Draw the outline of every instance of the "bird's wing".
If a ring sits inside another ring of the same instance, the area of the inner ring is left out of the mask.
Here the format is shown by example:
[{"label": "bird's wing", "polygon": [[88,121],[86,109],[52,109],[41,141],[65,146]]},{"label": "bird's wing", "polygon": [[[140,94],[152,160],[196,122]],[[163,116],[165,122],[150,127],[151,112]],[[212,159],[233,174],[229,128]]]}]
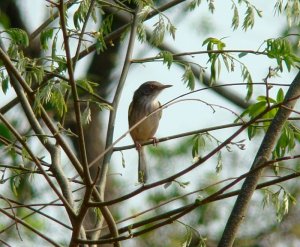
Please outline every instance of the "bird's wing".
[{"label": "bird's wing", "polygon": [[[162,110],[158,112],[159,116],[160,119],[162,116]],[[161,106],[161,104],[158,100],[159,107],[158,108],[162,107]]]},{"label": "bird's wing", "polygon": [[128,122],[130,122],[130,119],[129,118],[131,114],[132,110],[132,102],[131,102],[128,109]]}]

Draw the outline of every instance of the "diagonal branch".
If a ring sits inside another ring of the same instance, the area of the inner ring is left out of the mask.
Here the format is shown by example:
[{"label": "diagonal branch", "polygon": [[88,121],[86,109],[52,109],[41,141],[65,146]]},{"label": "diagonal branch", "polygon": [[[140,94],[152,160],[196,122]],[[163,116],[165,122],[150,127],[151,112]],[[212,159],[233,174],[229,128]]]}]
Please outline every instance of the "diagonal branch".
[{"label": "diagonal branch", "polygon": [[75,80],[74,75],[73,66],[73,62],[71,58],[71,55],[69,43],[69,37],[67,31],[65,20],[64,5],[64,1],[60,0],[59,10],[60,14],[60,20],[64,41],[64,45],[66,56],[67,64],[67,68],[69,76],[69,83],[71,87],[72,94],[76,120],[77,128],[79,139],[78,138],[80,154],[81,156],[84,175],[85,183],[86,181],[87,185],[91,185],[91,179],[88,167],[88,163],[87,159],[85,143],[83,130],[81,118],[80,106],[78,94]]},{"label": "diagonal branch", "polygon": [[[112,105],[114,109],[113,111],[110,111],[109,121],[108,126],[106,143],[105,150],[112,146],[113,140],[114,131],[116,115],[122,93],[129,70],[131,64],[131,60],[137,31],[138,21],[138,14],[140,10],[140,7],[137,7],[136,13],[135,13],[133,22],[132,23],[131,31],[128,43],[128,46],[123,67],[117,88],[115,94]],[[112,151],[106,153],[104,157],[103,162],[101,169],[99,178],[100,182],[99,186],[101,195],[104,199],[104,193],[106,181],[106,177],[108,169],[108,164],[110,161]]]},{"label": "diagonal branch", "polygon": [[[300,95],[300,73],[299,71],[291,85],[285,97],[285,103],[282,105],[287,107],[281,107],[278,111],[267,131],[260,147],[255,158],[251,169],[254,169],[264,163],[268,161],[282,129],[288,118],[291,113],[291,109],[293,109],[296,103],[296,100],[289,100]],[[259,169],[259,170],[247,177],[241,189],[241,193],[239,195],[229,218],[218,246],[226,247],[230,247],[232,246],[239,228],[246,214],[251,198],[256,187],[259,179],[264,170],[265,169]]]},{"label": "diagonal branch", "polygon": [[43,168],[40,162],[28,146],[24,139],[22,137],[12,125],[6,120],[2,114],[0,114],[0,119],[22,145],[26,150],[33,161],[40,170],[43,175],[51,188],[53,190],[63,203],[71,219],[74,217],[75,213],[73,210],[72,205],[72,201],[67,201],[65,197],[60,194],[60,193],[51,180],[49,176],[45,170]]},{"label": "diagonal branch", "polygon": [[0,207],[0,212],[8,217],[13,220],[19,223],[33,232],[46,241],[56,247],[60,247],[60,245],[40,232],[34,228],[29,224],[22,220],[17,217],[14,216],[8,213],[4,210],[1,208]]},{"label": "diagonal branch", "polygon": [[[99,205],[110,205],[121,201],[126,200],[144,191],[158,186],[163,184],[168,183],[173,181],[179,177],[191,171],[197,167],[203,164],[214,155],[227,145],[243,131],[258,120],[268,112],[273,109],[278,108],[287,103],[285,101],[280,103],[272,105],[271,107],[266,109],[250,120],[243,125],[222,143],[206,155],[190,166],[173,175],[159,181],[144,185],[137,189],[123,196],[113,200],[103,203],[99,203]],[[162,109],[174,102],[179,97],[173,99],[167,103],[161,106]],[[114,142],[114,144],[106,149],[101,155],[109,150],[111,150],[113,145],[120,139],[124,135]],[[132,128],[134,128],[143,121],[147,117],[145,117],[135,124]],[[295,101],[300,95],[291,98],[287,101]],[[160,108],[146,116],[148,117],[157,112]],[[95,163],[93,161],[90,165]]]},{"label": "diagonal branch", "polygon": [[[100,240],[96,241],[84,240],[78,240],[79,243],[94,244],[101,244],[110,243],[118,240],[121,241],[133,238],[154,230],[158,228],[172,223],[176,220],[187,214],[193,210],[203,205],[235,196],[238,196],[241,192],[241,190],[237,190],[223,194],[216,195],[210,196],[200,201],[198,200],[192,203],[159,215],[156,215],[150,218],[143,220],[139,222],[128,225],[119,229],[119,234],[128,232],[129,234],[121,236],[117,239],[109,238],[112,236],[108,235],[103,236]],[[258,184],[255,189],[257,190],[260,189],[296,178],[300,176],[300,172],[297,172],[281,177],[265,182]],[[165,220],[165,221],[160,222],[149,227],[132,233],[132,230],[158,221]]]}]

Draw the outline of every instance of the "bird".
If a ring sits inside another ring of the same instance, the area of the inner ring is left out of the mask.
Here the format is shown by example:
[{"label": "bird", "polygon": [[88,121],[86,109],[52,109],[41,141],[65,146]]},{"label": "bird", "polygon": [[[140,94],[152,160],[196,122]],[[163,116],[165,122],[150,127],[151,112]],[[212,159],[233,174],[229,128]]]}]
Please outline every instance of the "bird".
[{"label": "bird", "polygon": [[[129,106],[128,114],[128,118],[129,128],[130,128],[143,118],[147,116],[154,111],[161,107],[161,103],[157,100],[157,96],[165,89],[170,87],[173,85],[165,85],[160,83],[156,81],[148,81],[140,85],[140,86],[134,93],[132,101]],[[129,132],[135,144],[136,148],[138,152],[138,182],[143,184],[147,182],[148,177],[147,166],[145,157],[144,148],[141,144],[149,140],[153,139],[155,145],[157,143],[157,139],[154,136],[158,128],[160,119],[161,119],[162,111],[158,111],[147,118],[133,129]]]}]

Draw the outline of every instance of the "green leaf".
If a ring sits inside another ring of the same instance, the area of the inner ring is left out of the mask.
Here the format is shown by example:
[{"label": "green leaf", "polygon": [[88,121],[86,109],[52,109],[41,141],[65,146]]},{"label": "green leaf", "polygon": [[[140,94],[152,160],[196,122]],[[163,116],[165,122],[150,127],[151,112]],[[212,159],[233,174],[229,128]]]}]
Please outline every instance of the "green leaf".
[{"label": "green leaf", "polygon": [[112,14],[110,14],[105,17],[105,18],[102,22],[99,32],[103,34],[104,36],[108,34],[112,31],[112,27],[114,15]]},{"label": "green leaf", "polygon": [[187,86],[190,90],[194,90],[195,86],[195,78],[194,74],[190,65],[186,65],[185,67],[185,71],[182,77],[183,82],[187,84]]},{"label": "green leaf", "polygon": [[[229,64],[228,59],[226,55],[223,54],[221,55],[226,68],[228,72],[231,70],[231,66],[229,66]],[[218,69],[221,70],[221,68]]]},{"label": "green leaf", "polygon": [[1,86],[2,90],[4,94],[6,94],[8,90],[9,86],[9,78],[6,74],[5,76],[2,70],[0,74]]},{"label": "green leaf", "polygon": [[170,69],[171,66],[173,62],[173,54],[171,52],[167,51],[162,51],[158,54],[161,56],[162,56],[163,60],[163,64],[167,64],[168,69]]},{"label": "green leaf", "polygon": [[254,24],[254,20],[255,18],[254,14],[254,10],[252,6],[248,6],[246,11],[246,15],[243,23],[243,28],[246,32],[249,27],[252,28],[253,28]]},{"label": "green leaf", "polygon": [[174,41],[175,39],[176,28],[170,21],[167,26],[167,30],[168,30]]},{"label": "green leaf", "polygon": [[22,159],[24,164],[25,164],[29,161],[30,157],[30,156],[27,150],[23,147],[21,153]]},{"label": "green leaf", "polygon": [[88,103],[82,114],[81,119],[81,123],[84,125],[86,125],[90,123],[91,121],[91,110],[89,106],[89,105]]},{"label": "green leaf", "polygon": [[290,69],[298,65],[300,61],[300,57],[294,54],[292,47],[288,39],[286,38],[279,38],[277,39],[269,39],[265,41],[266,45],[265,52],[266,52],[268,57],[276,60],[278,67],[281,72],[283,71],[283,62],[284,62],[288,71],[292,70]]},{"label": "green leaf", "polygon": [[86,79],[80,79],[82,80],[78,80],[77,79],[76,84],[79,85],[84,88],[90,93],[94,93],[94,88],[92,87],[97,87],[99,84],[96,83],[88,80]]},{"label": "green leaf", "polygon": [[256,131],[258,129],[254,126],[250,125],[247,130],[247,132],[249,140],[250,140],[256,135]]},{"label": "green leaf", "polygon": [[99,54],[105,50],[107,49],[106,43],[102,32],[97,32],[95,36],[96,38],[96,48],[97,54]]},{"label": "green leaf", "polygon": [[211,13],[213,13],[215,9],[214,0],[208,0],[208,6]]},{"label": "green leaf", "polygon": [[114,109],[114,108],[108,104],[104,103],[96,102],[96,104],[102,112],[102,110],[106,110],[113,111]]},{"label": "green leaf", "polygon": [[193,10],[201,4],[201,0],[194,0],[190,2],[188,6],[188,8],[191,12]]},{"label": "green leaf", "polygon": [[281,87],[278,91],[276,101],[279,103],[284,101],[284,93]]},{"label": "green leaf", "polygon": [[73,21],[74,25],[77,30],[80,30],[81,28],[80,24],[84,22],[86,18],[88,11],[90,2],[86,0],[84,0],[80,2],[80,4],[78,8],[75,12],[73,16]]},{"label": "green leaf", "polygon": [[43,50],[47,50],[48,48],[48,40],[51,39],[52,39],[53,35],[53,28],[49,28],[47,29],[46,29],[41,32],[40,39],[41,46]]},{"label": "green leaf", "polygon": [[222,154],[221,152],[218,152],[217,161],[216,171],[218,175],[220,172],[221,172],[223,167]]},{"label": "green leaf", "polygon": [[[2,123],[0,123],[0,130],[1,136],[9,140],[12,140],[12,136],[10,131],[8,130],[7,126]],[[0,146],[3,146],[4,145],[1,141],[0,144]],[[11,148],[14,149],[14,147],[15,146],[11,145]],[[7,148],[8,150],[10,149],[8,148]]]},{"label": "green leaf", "polygon": [[66,58],[62,56],[61,57],[57,56],[56,56],[52,59],[57,63],[59,71],[61,71],[61,72],[66,70],[67,69],[67,65]]},{"label": "green leaf", "polygon": [[192,153],[192,157],[195,158],[199,157],[199,150],[203,150],[205,148],[206,142],[203,134],[198,134],[194,136],[193,135],[192,141],[193,139]]},{"label": "green leaf", "polygon": [[249,54],[246,52],[242,52],[238,54],[238,57],[241,58]]},{"label": "green leaf", "polygon": [[139,22],[141,23],[145,20],[146,20],[147,17],[152,10],[151,6],[147,5],[145,6],[144,6],[138,14]]},{"label": "green leaf", "polygon": [[224,42],[216,38],[210,37],[203,41],[202,46],[203,46],[207,45],[208,57],[209,55],[208,63],[211,63],[210,71],[211,73],[210,78],[210,82],[211,84],[216,81],[217,78],[220,74],[221,70],[221,62],[219,58],[220,54],[223,56],[223,60],[225,64],[225,66],[228,66],[228,70],[232,70],[230,69],[232,68],[229,69],[229,65],[226,57],[228,56],[226,54],[222,54],[218,52],[215,53],[211,51],[215,50],[220,51],[224,49],[226,45]]},{"label": "green leaf", "polygon": [[247,91],[246,100],[248,101],[251,97],[253,93],[253,82],[252,77],[249,71],[248,72],[248,68],[243,64],[242,65],[242,75],[243,79],[247,84]]},{"label": "green leaf", "polygon": [[239,24],[239,15],[237,6],[236,6],[234,3],[232,7],[234,10],[232,21],[232,26],[233,30],[236,30],[238,28]]},{"label": "green leaf", "polygon": [[52,93],[52,89],[54,85],[54,83],[55,82],[51,81],[49,82],[36,94],[37,96],[37,98],[39,98],[43,104],[46,103],[48,103],[50,101]]},{"label": "green leaf", "polygon": [[10,186],[12,191],[14,195],[14,196],[18,197],[19,195],[19,190],[20,192],[19,188],[21,180],[20,176],[16,175],[16,174],[20,173],[16,170],[13,171],[14,177],[13,175],[11,179],[10,180]]},{"label": "green leaf", "polygon": [[10,35],[12,42],[19,46],[27,47],[29,44],[29,39],[27,34],[24,30],[17,28],[10,28],[4,31]]},{"label": "green leaf", "polygon": [[25,73],[25,78],[26,82],[30,85],[32,85],[32,83],[36,83],[39,84],[43,81],[45,73],[43,67],[42,67],[38,65],[33,61],[26,65],[26,69],[24,75]]},{"label": "green leaf", "polygon": [[145,27],[143,23],[139,23],[137,27],[137,34],[138,40],[142,43],[146,41],[147,40],[147,36]]},{"label": "green leaf", "polygon": [[155,27],[150,38],[150,43],[156,46],[160,46],[163,41],[165,33],[166,28],[164,20],[160,14],[158,22],[155,23],[154,26]]},{"label": "green leaf", "polygon": [[56,55],[57,47],[56,49],[58,35],[56,32],[56,36],[55,34],[52,44],[51,53],[51,57],[53,60],[58,57]]},{"label": "green leaf", "polygon": [[60,117],[66,112],[67,112],[67,106],[65,100],[64,95],[66,92],[70,87],[70,86],[62,81],[60,82],[55,84],[52,88],[52,92],[51,97],[49,103],[55,108],[57,113]]}]

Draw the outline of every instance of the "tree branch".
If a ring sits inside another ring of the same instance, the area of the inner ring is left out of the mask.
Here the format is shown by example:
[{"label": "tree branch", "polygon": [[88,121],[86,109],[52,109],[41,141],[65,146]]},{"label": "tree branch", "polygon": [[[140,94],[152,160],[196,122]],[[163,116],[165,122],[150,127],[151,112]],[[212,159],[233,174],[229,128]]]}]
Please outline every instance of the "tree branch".
[{"label": "tree branch", "polygon": [[35,156],[25,141],[10,123],[6,120],[2,114],[0,114],[0,119],[7,127],[16,138],[22,145],[26,150],[33,161],[40,170],[43,175],[51,188],[60,199],[63,203],[69,215],[70,219],[71,219],[74,217],[75,213],[73,210],[72,205],[66,199],[64,196],[62,196],[58,190],[52,182],[50,178],[44,169],[39,161]]},{"label": "tree branch", "polygon": [[[115,241],[121,241],[133,238],[154,230],[158,228],[174,222],[176,220],[190,212],[195,209],[206,204],[217,201],[240,195],[242,190],[236,190],[228,193],[210,196],[202,200],[197,200],[193,203],[184,206],[155,216],[139,222],[128,225],[119,229],[120,234],[127,232],[130,233],[125,236],[121,236],[117,239],[111,238],[109,234],[103,236],[100,240],[96,241],[84,240],[78,240],[79,243],[92,244],[100,244],[111,243]],[[300,176],[300,172],[296,172],[291,174],[278,178],[265,182],[261,183],[257,185],[256,190],[260,189],[286,181],[293,179]],[[151,226],[151,227],[138,231],[133,233],[132,230],[152,223],[158,221],[162,220],[164,219],[168,219],[164,221]]]},{"label": "tree branch", "polygon": [[[282,105],[287,107],[288,109],[284,107],[279,108],[277,113],[267,131],[260,147],[255,158],[251,169],[254,169],[267,161],[270,157],[274,147],[280,134],[282,128],[289,116],[292,110],[288,110],[293,108],[297,100],[289,100],[300,95],[300,73],[299,71],[291,85],[285,97],[285,103]],[[255,189],[259,179],[264,170],[265,169],[261,169],[247,177],[242,187],[241,192],[239,195],[229,218],[218,246],[227,247],[231,247],[235,239],[238,229],[242,222],[244,218],[251,199],[253,193]]]},{"label": "tree branch", "polygon": [[[173,175],[159,181],[148,184],[144,184],[139,188],[134,191],[116,199],[105,202],[99,203],[99,205],[110,205],[121,201],[126,200],[144,191],[158,186],[163,184],[172,182],[179,177],[191,171],[197,167],[203,164],[210,158],[218,152],[228,144],[243,131],[249,126],[254,123],[268,112],[275,108],[282,107],[280,106],[287,102],[280,102],[282,103],[275,104],[260,113],[254,118],[247,122],[243,125],[222,143],[218,147],[214,149],[205,156],[201,158],[196,162],[190,166],[179,172]],[[153,114],[171,104],[173,102],[177,100],[177,97],[169,102],[161,106],[161,109],[160,108],[148,115],[147,117],[149,117]],[[123,135],[110,146],[102,153],[108,152],[108,150],[112,149],[112,146],[117,142],[125,135]],[[129,131],[134,128],[139,124],[147,118],[145,117],[131,127]],[[299,96],[289,99],[289,101],[295,101]],[[89,165],[94,164],[94,161]]]},{"label": "tree branch", "polygon": [[29,224],[22,220],[17,217],[14,216],[8,213],[4,210],[1,208],[0,207],[0,212],[8,217],[13,220],[19,223],[33,232],[46,241],[51,244],[52,244],[52,246],[60,247],[60,245],[40,232],[34,228]]}]

